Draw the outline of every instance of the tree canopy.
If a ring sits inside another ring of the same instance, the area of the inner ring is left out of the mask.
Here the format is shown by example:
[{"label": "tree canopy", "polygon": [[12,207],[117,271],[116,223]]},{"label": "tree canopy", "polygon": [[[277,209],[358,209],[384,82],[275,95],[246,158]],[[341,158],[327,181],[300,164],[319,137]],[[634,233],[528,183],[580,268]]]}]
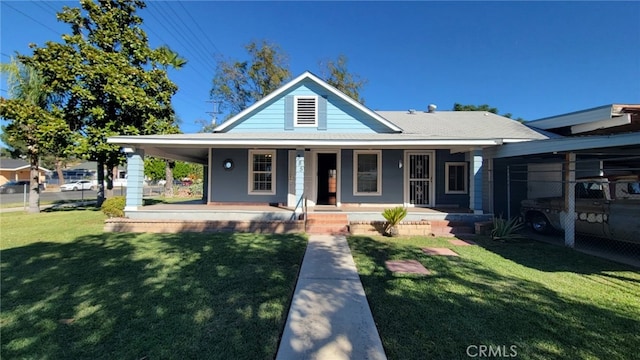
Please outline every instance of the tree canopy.
[{"label": "tree canopy", "polygon": [[[62,36],[63,43],[47,42],[44,47],[33,46],[33,56],[20,58],[41,72],[47,80],[48,90],[57,94],[64,118],[71,128],[79,134],[76,145],[77,152],[87,159],[98,162],[98,204],[104,199],[103,167],[113,168],[125,160],[119,146],[107,143],[107,138],[116,135],[133,135],[163,133],[175,127],[171,99],[178,87],[167,77],[167,66],[174,66],[179,57],[167,48],[152,49],[141,26],[144,20],[135,13],[146,6],[141,0],[115,0],[94,2],[90,0],[81,0],[79,9],[65,6],[57,18],[71,27],[71,32]],[[107,174],[107,188],[112,189],[112,178],[110,170]]]},{"label": "tree canopy", "polygon": [[347,68],[348,58],[342,54],[338,56],[337,60],[329,60],[326,64],[326,70],[329,74],[323,75],[328,83],[355,100],[363,104],[364,104],[364,100],[360,95],[360,91],[367,81],[356,74],[351,73]]},{"label": "tree canopy", "polygon": [[[282,86],[291,76],[286,53],[276,44],[265,41],[258,42],[254,41],[245,46],[250,59],[243,61],[224,59],[218,59],[210,93],[211,100],[219,104],[218,111],[223,114],[225,119],[230,118]],[[336,60],[330,60],[321,65],[321,73],[327,83],[335,87],[362,104],[365,100],[360,97],[360,92],[366,81],[347,69],[348,58],[341,54]],[[203,124],[203,132],[211,131],[216,124]]]},{"label": "tree canopy", "polygon": [[0,116],[8,121],[7,125],[3,127],[3,138],[9,146],[13,148],[14,156],[17,152],[28,157],[30,166],[30,179],[29,212],[34,213],[39,212],[39,172],[40,158],[46,154],[55,153],[68,146],[71,138],[71,133],[67,124],[62,118],[60,109],[53,105],[54,99],[53,94],[45,88],[45,80],[36,69],[14,58],[10,63],[2,64],[1,68],[2,72],[8,75],[8,99],[0,97]]},{"label": "tree canopy", "polygon": [[[487,104],[477,105],[466,105],[458,103],[454,103],[452,111],[483,111],[498,114],[499,110],[495,107],[491,107],[491,106]],[[512,113],[505,113],[500,116],[503,116],[512,119]],[[519,117],[513,120],[521,122],[525,120]]]},{"label": "tree canopy", "polygon": [[254,41],[245,46],[251,60],[243,61],[221,59],[217,61],[216,71],[213,79],[213,86],[210,93],[212,99],[220,104],[219,111],[225,112],[231,116],[235,115],[281,86],[290,76],[286,55],[279,46],[265,41],[258,43]]}]

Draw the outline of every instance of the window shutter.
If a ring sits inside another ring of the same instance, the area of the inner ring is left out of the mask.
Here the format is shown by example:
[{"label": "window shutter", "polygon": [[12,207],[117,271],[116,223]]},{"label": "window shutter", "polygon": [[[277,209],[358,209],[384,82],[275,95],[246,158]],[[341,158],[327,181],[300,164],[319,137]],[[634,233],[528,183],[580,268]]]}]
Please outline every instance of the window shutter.
[{"label": "window shutter", "polygon": [[326,95],[324,95],[318,98],[318,130],[327,130],[327,100]]},{"label": "window shutter", "polygon": [[293,130],[294,126],[294,118],[293,114],[294,110],[294,100],[293,96],[286,96],[284,100],[285,100],[285,107],[284,126],[284,130]]}]

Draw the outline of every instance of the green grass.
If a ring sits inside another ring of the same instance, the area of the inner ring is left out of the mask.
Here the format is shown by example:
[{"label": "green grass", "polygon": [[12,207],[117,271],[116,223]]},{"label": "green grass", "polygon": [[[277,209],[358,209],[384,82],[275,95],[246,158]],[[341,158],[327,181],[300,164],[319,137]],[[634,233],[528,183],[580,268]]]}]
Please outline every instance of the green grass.
[{"label": "green grass", "polygon": [[[467,349],[470,345],[499,347],[503,354],[515,355],[510,351],[513,344],[518,359],[626,359],[637,358],[640,341],[640,273],[636,269],[576,252],[572,250],[526,240],[499,242],[487,239],[478,239],[479,246],[453,246],[446,239],[428,238],[374,238],[353,236],[349,241],[388,359],[468,359]],[[416,259],[434,273],[426,276],[391,274],[383,265],[389,259]],[[421,252],[420,247],[450,247],[461,257],[427,256]],[[478,356],[478,347],[470,347],[470,354]]]},{"label": "green grass", "polygon": [[87,210],[43,213],[32,215],[18,213],[2,214],[1,291],[2,308],[0,313],[1,359],[182,359],[189,358],[212,359],[270,359],[275,356],[306,243],[305,237],[292,235],[216,234],[133,234],[102,233],[104,214]]},{"label": "green grass", "polygon": [[30,245],[39,242],[52,242],[60,244],[72,242],[81,237],[101,234],[106,217],[99,209],[90,208],[86,209],[69,209],[58,211],[44,211],[38,214],[30,214],[23,212],[9,212],[0,214],[0,250]]}]

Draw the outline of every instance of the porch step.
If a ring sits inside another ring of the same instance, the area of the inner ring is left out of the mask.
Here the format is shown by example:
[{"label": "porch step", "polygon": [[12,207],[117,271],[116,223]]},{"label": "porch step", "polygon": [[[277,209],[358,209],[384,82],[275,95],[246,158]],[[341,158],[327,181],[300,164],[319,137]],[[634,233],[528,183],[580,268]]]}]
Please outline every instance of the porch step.
[{"label": "porch step", "polygon": [[432,233],[436,236],[443,237],[453,237],[465,235],[470,235],[474,234],[474,227],[470,224],[462,222],[458,222],[445,220],[429,220],[431,225],[431,229]]},{"label": "porch step", "polygon": [[348,234],[348,218],[347,214],[333,213],[322,214],[320,213],[307,213],[306,232],[310,234]]}]

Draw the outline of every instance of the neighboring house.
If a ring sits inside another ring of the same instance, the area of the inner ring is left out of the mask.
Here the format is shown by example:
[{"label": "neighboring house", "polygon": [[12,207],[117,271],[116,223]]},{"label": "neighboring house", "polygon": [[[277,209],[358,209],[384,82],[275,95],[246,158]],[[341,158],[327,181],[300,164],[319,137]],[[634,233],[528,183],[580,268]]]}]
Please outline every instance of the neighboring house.
[{"label": "neighboring house", "polygon": [[[62,170],[65,182],[75,181],[76,180],[89,179],[94,181],[94,185],[97,185],[97,162],[91,161],[87,161],[71,166]],[[114,171],[113,182],[114,187],[127,186],[126,168],[119,166],[116,173]],[[57,173],[51,173],[52,178],[51,182],[57,183],[59,182]],[[106,176],[106,169],[105,174]]]},{"label": "neighboring house", "polygon": [[484,149],[485,168],[491,175],[486,177],[493,202],[486,211],[518,217],[521,201],[527,198],[566,196],[566,185],[574,182],[576,178],[593,176],[612,175],[640,174],[640,104],[611,104],[598,107],[550,117],[529,122],[527,125],[549,134],[549,139],[515,144],[510,144]]},{"label": "neighboring house", "polygon": [[309,72],[305,72],[282,87],[217,127],[214,133],[111,137],[108,142],[121,145],[128,156],[128,186],[125,212],[135,219],[136,212],[142,210],[143,157],[147,155],[202,164],[205,169],[203,202],[207,204],[276,204],[300,211],[302,203],[310,207],[373,206],[395,206],[464,209],[477,214],[490,212],[492,200],[483,177],[483,150],[501,145],[548,139],[544,132],[534,130],[520,123],[492,113],[438,111],[431,105],[424,111],[374,111],[355,101]]},{"label": "neighboring house", "polygon": [[[7,183],[9,181],[30,180],[30,167],[29,163],[21,159],[2,158],[0,161],[0,185]],[[51,172],[47,168],[39,167],[40,182],[43,182],[45,178],[45,174]]]}]

